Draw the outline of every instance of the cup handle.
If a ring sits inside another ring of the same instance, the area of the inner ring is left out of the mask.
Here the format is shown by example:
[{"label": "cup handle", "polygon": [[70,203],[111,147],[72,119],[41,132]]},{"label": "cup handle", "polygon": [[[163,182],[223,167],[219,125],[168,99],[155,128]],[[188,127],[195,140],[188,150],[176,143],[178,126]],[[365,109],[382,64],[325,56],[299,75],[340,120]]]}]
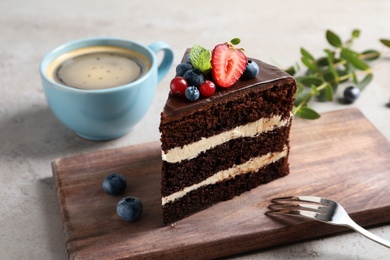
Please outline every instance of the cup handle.
[{"label": "cup handle", "polygon": [[170,46],[164,42],[160,41],[158,41],[149,45],[149,48],[156,54],[161,51],[163,51],[164,55],[162,60],[158,67],[158,78],[157,82],[160,82],[165,75],[166,75],[170,68],[173,62],[173,59],[174,55],[172,50]]}]

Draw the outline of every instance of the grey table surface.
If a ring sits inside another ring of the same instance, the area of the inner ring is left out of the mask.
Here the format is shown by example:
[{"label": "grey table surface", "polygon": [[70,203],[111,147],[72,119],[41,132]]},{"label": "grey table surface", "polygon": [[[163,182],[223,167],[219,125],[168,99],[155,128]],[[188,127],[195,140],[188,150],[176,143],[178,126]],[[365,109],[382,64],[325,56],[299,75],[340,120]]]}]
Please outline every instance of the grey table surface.
[{"label": "grey table surface", "polygon": [[[67,259],[50,163],[57,158],[159,140],[159,114],[165,102],[170,78],[174,77],[174,69],[170,70],[168,76],[160,83],[152,106],[145,117],[132,132],[121,138],[106,142],[94,142],[81,139],[60,124],[48,108],[41,85],[38,70],[39,63],[44,54],[61,44],[79,38],[94,36],[110,36],[128,38],[147,44],[160,40],[170,43],[175,53],[174,65],[178,64],[185,49],[195,43],[211,48],[218,43],[227,41],[234,37],[240,37],[248,55],[285,68],[300,59],[299,48],[304,47],[318,56],[327,45],[324,35],[326,29],[332,29],[346,40],[354,28],[361,29],[362,34],[354,47],[358,50],[373,48],[386,52],[390,51],[378,42],[378,38],[390,38],[390,2],[385,0],[371,1],[366,0],[344,1],[329,0],[320,2],[307,0],[283,1],[212,1],[200,0],[188,2],[180,1],[128,1],[72,0],[66,1],[50,0],[23,1],[19,0],[0,0],[0,232],[0,259]],[[307,241],[232,257],[230,258],[258,259],[389,259],[390,251],[352,232],[339,235]],[[318,111],[323,112],[350,107],[358,107],[386,138],[390,140],[390,110],[388,106],[390,95],[390,57],[385,53],[382,59],[374,63],[374,79],[356,103],[347,106],[334,102],[312,104]],[[371,228],[371,232],[390,239],[390,224]]]}]

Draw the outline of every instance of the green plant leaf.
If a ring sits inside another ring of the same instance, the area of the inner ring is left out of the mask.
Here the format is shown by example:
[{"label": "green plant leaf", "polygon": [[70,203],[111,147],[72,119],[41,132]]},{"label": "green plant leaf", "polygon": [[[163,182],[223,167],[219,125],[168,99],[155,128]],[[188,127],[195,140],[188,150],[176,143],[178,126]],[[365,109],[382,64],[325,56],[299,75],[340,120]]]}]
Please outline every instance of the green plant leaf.
[{"label": "green plant leaf", "polygon": [[350,77],[348,76],[348,72],[346,70],[336,69],[337,72],[339,76],[340,82],[341,83],[346,82],[348,81]]},{"label": "green plant leaf", "polygon": [[319,91],[315,85],[311,85],[311,93],[316,96],[317,96],[321,93]]},{"label": "green plant leaf", "polygon": [[328,65],[327,57],[321,57],[317,59],[316,62],[317,66],[320,67],[327,67]]},{"label": "green plant leaf", "polygon": [[336,79],[334,75],[331,71],[327,71],[323,73],[323,79],[327,82],[333,85],[336,84],[341,83],[347,81],[348,81],[349,77],[347,78],[343,77],[348,74],[343,70],[337,69],[336,68],[337,78],[338,79],[336,82]]},{"label": "green plant leaf", "polygon": [[362,52],[360,56],[364,61],[372,61],[378,59],[380,57],[381,53],[375,50],[367,50],[363,52]]},{"label": "green plant leaf", "polygon": [[326,33],[326,38],[330,45],[334,46],[335,47],[340,47],[342,46],[342,42],[339,36],[333,32],[329,30],[327,30]]},{"label": "green plant leaf", "polygon": [[302,56],[304,57],[301,57],[301,60],[304,65],[310,70],[313,71],[317,71],[317,67],[315,63],[315,62],[312,61],[306,57]]},{"label": "green plant leaf", "polygon": [[298,72],[299,72],[300,68],[299,64],[297,63],[296,63],[292,66],[291,66],[284,70],[286,72],[290,75],[293,76]]},{"label": "green plant leaf", "polygon": [[314,62],[315,60],[315,59],[312,54],[307,51],[307,50],[302,47],[300,51],[301,51],[302,56],[306,57],[307,59]]},{"label": "green plant leaf", "polygon": [[324,82],[332,83],[336,82],[336,79],[331,71],[325,71],[323,74],[323,79],[326,81]]},{"label": "green plant leaf", "polygon": [[323,84],[324,82],[324,80],[322,78],[314,76],[300,76],[302,77],[297,77],[296,80],[300,82],[305,86],[307,87],[311,87],[311,85],[319,86]]},{"label": "green plant leaf", "polygon": [[311,99],[312,95],[310,91],[304,91],[300,92],[301,93],[295,95],[294,97],[295,97],[294,105],[297,106],[302,105],[300,104],[305,104]]},{"label": "green plant leaf", "polygon": [[286,68],[288,69],[284,69],[285,72],[292,76],[294,76],[296,73],[297,72],[293,66],[290,67]]},{"label": "green plant leaf", "polygon": [[233,38],[230,42],[232,43],[230,44],[237,45],[242,41],[238,38]]},{"label": "green plant leaf", "polygon": [[356,29],[352,31],[352,37],[356,39],[357,38],[360,36],[360,30],[358,29]]},{"label": "green plant leaf", "polygon": [[297,96],[301,93],[303,92],[304,88],[304,87],[301,83],[297,82],[297,89],[295,95]]},{"label": "green plant leaf", "polygon": [[385,45],[385,46],[390,47],[390,40],[388,39],[380,39],[380,42]]},{"label": "green plant leaf", "polygon": [[352,79],[355,85],[356,84],[357,86],[358,82],[358,78],[355,72],[352,72]]},{"label": "green plant leaf", "polygon": [[325,52],[327,55],[327,59],[329,66],[329,68],[330,72],[333,74],[334,80],[333,80],[337,85],[339,81],[338,75],[334,67],[334,52],[333,52],[329,50],[325,50]]},{"label": "green plant leaf", "polygon": [[357,87],[361,90],[362,90],[371,82],[373,78],[373,74],[371,73],[367,74],[357,85]]},{"label": "green plant leaf", "polygon": [[320,118],[320,114],[318,113],[314,110],[306,106],[303,106],[297,111],[297,115],[303,118],[307,119],[311,119],[311,120]]},{"label": "green plant leaf", "polygon": [[[321,102],[329,101],[333,100],[333,92],[334,94],[333,88],[331,84],[328,83],[323,86],[325,87],[320,90],[319,91],[319,95],[317,96],[317,100]],[[331,94],[330,92],[331,90]]]},{"label": "green plant leaf", "polygon": [[332,86],[328,84],[325,88],[324,90],[324,94],[327,101],[332,101],[333,99],[333,97],[334,95]]},{"label": "green plant leaf", "polygon": [[[327,57],[325,56],[323,57],[321,57],[316,60],[316,63],[318,67],[325,68],[329,66]],[[334,57],[333,59],[333,63],[335,67],[338,66],[339,66],[343,63],[344,59],[341,59],[337,57]]]},{"label": "green plant leaf", "polygon": [[340,54],[341,56],[342,57],[353,65],[357,69],[365,71],[370,69],[369,65],[362,60],[360,59],[359,58],[357,54],[349,49],[345,48],[343,48]]}]

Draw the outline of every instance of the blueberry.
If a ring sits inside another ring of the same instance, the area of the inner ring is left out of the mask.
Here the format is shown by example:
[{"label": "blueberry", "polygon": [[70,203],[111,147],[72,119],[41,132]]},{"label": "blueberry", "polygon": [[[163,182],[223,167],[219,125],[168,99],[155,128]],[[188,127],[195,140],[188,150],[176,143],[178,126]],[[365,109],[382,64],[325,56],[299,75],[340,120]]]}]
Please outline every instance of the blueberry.
[{"label": "blueberry", "polygon": [[259,67],[257,63],[252,61],[253,60],[248,60],[248,62],[246,66],[246,68],[241,78],[242,79],[246,80],[247,79],[251,79],[257,76],[259,72]]},{"label": "blueberry", "polygon": [[118,202],[117,207],[117,214],[124,220],[129,221],[133,221],[139,218],[142,213],[143,209],[143,205],[141,200],[139,198],[130,196],[128,197],[123,198]]},{"label": "blueberry", "polygon": [[197,88],[193,86],[189,86],[185,91],[185,96],[186,96],[188,100],[192,101],[196,101],[200,97],[200,93],[198,89],[199,88]]},{"label": "blueberry", "polygon": [[191,63],[190,54],[188,53],[185,57],[184,61],[185,59],[185,62]]},{"label": "blueberry", "polygon": [[193,68],[192,64],[187,62],[183,62],[183,63],[178,64],[176,68],[176,76],[183,76],[185,72],[191,69],[193,69]]},{"label": "blueberry", "polygon": [[202,72],[198,69],[190,69],[185,72],[183,76],[187,81],[189,86],[194,86],[198,88],[205,79],[205,78]]},{"label": "blueberry", "polygon": [[115,173],[114,173],[105,177],[105,178],[102,184],[102,187],[104,191],[111,195],[118,195],[123,192],[126,188],[127,184],[126,185],[126,181],[123,175]]},{"label": "blueberry", "polygon": [[350,86],[345,89],[343,94],[345,102],[349,103],[353,103],[360,95],[360,89],[356,87],[352,86]]}]

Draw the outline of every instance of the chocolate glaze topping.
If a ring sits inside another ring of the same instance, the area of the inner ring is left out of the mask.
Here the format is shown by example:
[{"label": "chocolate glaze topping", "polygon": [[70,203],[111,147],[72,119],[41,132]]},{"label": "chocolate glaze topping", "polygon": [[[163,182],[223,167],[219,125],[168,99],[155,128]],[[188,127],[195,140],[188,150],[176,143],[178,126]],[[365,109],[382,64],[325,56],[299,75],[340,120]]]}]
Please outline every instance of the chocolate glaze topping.
[{"label": "chocolate glaze topping", "polygon": [[202,107],[206,107],[211,104],[209,103],[227,99],[236,93],[236,92],[254,88],[264,88],[264,90],[269,88],[278,81],[287,81],[290,83],[294,81],[293,77],[276,67],[255,59],[247,58],[257,63],[260,69],[259,73],[255,78],[248,80],[238,80],[233,86],[226,88],[217,87],[216,92],[210,97],[206,98],[201,96],[197,101],[189,101],[183,96],[176,95],[170,92],[163,111],[162,116],[166,118],[171,117],[175,118],[189,113]]}]

